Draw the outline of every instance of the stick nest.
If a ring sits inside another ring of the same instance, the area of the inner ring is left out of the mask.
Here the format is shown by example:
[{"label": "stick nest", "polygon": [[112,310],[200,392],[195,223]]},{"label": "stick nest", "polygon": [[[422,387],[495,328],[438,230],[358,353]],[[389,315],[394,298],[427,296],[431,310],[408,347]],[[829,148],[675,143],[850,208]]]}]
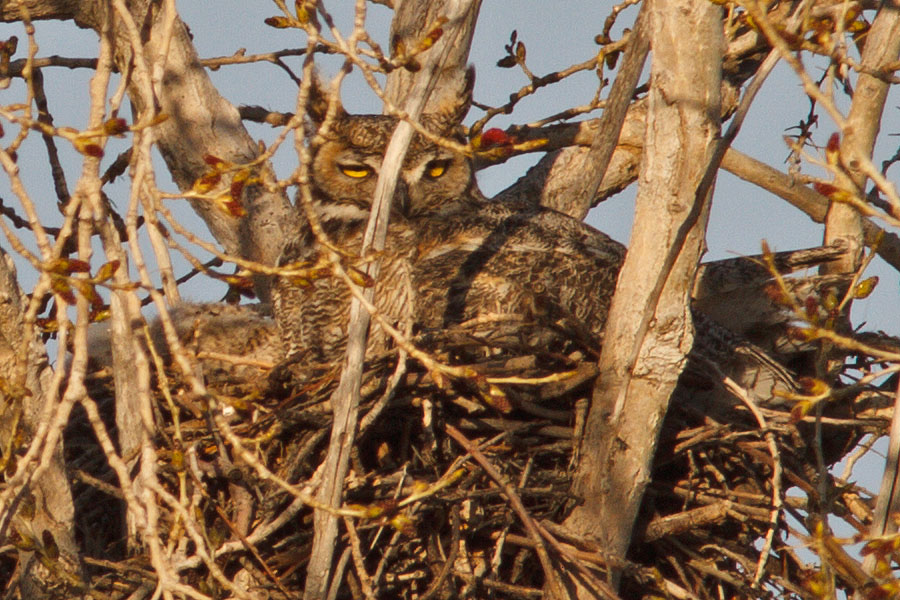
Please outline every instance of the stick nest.
[{"label": "stick nest", "polygon": [[[469,366],[469,377],[449,377],[414,361],[398,371],[396,354],[369,361],[363,385],[359,427],[344,488],[345,506],[360,516],[343,518],[332,576],[340,585],[335,598],[543,598],[548,576],[603,582],[609,558],[593,540],[573,538],[561,525],[580,500],[570,490],[585,415],[596,373],[596,355],[590,348],[509,321],[423,335],[417,342],[442,363]],[[799,583],[811,577],[795,549],[808,543],[813,516],[828,513],[860,529],[872,513],[869,494],[821,469],[843,459],[865,434],[882,435],[888,422],[878,411],[888,400],[876,390],[860,389],[819,406],[822,418],[791,419],[790,404],[766,398],[759,408],[768,428],[744,404],[695,365],[687,369],[667,415],[655,459],[654,469],[624,570],[622,597],[761,597],[760,578],[769,592],[810,596]],[[313,537],[313,510],[275,479],[313,496],[331,427],[330,397],[341,373],[334,365],[294,367],[247,381],[216,380],[210,398],[194,398],[172,373],[158,376],[157,421],[166,425],[156,433],[158,483],[188,509],[180,513],[161,503],[158,534],[183,582],[217,599],[235,594],[228,581],[257,598],[300,598]],[[66,454],[74,478],[77,520],[95,597],[125,598],[143,586],[155,587],[156,574],[146,554],[131,555],[125,545],[122,492],[85,419],[75,419],[66,434]],[[451,429],[472,443],[496,472],[493,477],[450,435]],[[258,464],[242,460],[214,417],[224,420]],[[92,397],[105,397],[111,415],[112,382],[107,375],[94,375]],[[536,552],[546,549],[557,574],[549,573]],[[777,512],[772,487],[779,470],[781,495]],[[759,575],[760,553],[768,535],[768,559]],[[200,545],[213,559],[218,575],[201,558]],[[510,489],[526,513],[515,511]]]}]

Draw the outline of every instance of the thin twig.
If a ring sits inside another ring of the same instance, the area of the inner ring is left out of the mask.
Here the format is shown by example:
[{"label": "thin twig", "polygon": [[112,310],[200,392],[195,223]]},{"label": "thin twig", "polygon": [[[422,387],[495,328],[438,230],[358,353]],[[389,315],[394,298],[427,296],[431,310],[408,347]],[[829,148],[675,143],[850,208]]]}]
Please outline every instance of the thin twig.
[{"label": "thin twig", "polygon": [[445,426],[445,430],[477,462],[502,490],[507,499],[529,533],[529,537],[535,545],[534,547],[544,571],[546,582],[551,592],[551,599],[560,600],[566,598],[565,589],[551,560],[537,526],[525,507],[518,495],[501,474],[480,451],[477,446],[468,440],[458,429],[449,424]]},{"label": "thin twig", "polygon": [[[351,301],[346,355],[339,384],[332,399],[334,417],[331,438],[325,461],[326,475],[318,494],[321,501],[334,507],[340,506],[343,495],[343,481],[346,474],[357,425],[357,411],[369,320],[369,314],[355,296]],[[378,252],[384,247],[391,204],[405,153],[414,133],[409,121],[403,120],[398,123],[386,150],[376,185],[370,217],[364,235],[360,254],[365,255],[370,248]],[[321,597],[327,588],[337,532],[337,521],[331,513],[317,511],[315,515],[315,536],[307,574],[305,597],[309,599]],[[453,31],[444,35],[442,54],[432,53],[426,56],[422,77],[418,78],[409,93],[405,111],[411,120],[418,121],[436,84],[444,62],[460,31]],[[471,1],[457,0],[446,7],[452,23],[474,6]],[[367,273],[374,279],[377,275],[380,261],[376,260],[368,265]],[[355,44],[344,44],[345,54],[350,59],[355,55]],[[363,295],[371,301],[375,289],[368,288]],[[364,10],[363,3],[357,5],[357,21]],[[339,34],[331,29],[337,40],[341,42]]]}]

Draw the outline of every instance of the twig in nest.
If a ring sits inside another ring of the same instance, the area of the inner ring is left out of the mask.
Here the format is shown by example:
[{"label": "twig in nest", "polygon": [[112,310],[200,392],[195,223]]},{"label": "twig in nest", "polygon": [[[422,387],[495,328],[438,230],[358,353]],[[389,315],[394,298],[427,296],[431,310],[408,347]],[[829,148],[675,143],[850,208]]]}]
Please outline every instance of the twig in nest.
[{"label": "twig in nest", "polygon": [[[350,541],[350,549],[361,588],[367,600],[374,600],[376,596],[373,591],[372,584],[372,580],[365,569],[364,558],[358,533],[352,519],[344,517],[344,523],[347,530]],[[339,578],[335,578],[333,589],[337,589]]]},{"label": "twig in nest", "polygon": [[456,428],[449,424],[444,427],[446,432],[463,447],[466,451],[502,489],[513,509],[522,521],[535,545],[534,549],[538,556],[545,574],[547,584],[551,587],[551,598],[564,598],[563,593],[564,589],[544,544],[536,524],[522,503],[517,493],[505,480],[499,471],[497,471],[480,450],[473,444]]},{"label": "twig in nest", "polygon": [[456,560],[460,544],[460,532],[461,526],[458,506],[453,506],[451,509],[451,520],[452,536],[449,545],[449,552],[439,573],[421,600],[430,600],[436,597],[449,574]]},{"label": "twig in nest", "polygon": [[723,376],[715,364],[710,363],[710,367],[716,370],[722,378],[724,386],[747,406],[754,416],[762,429],[773,461],[772,484],[772,506],[769,524],[764,544],[761,550],[753,582],[754,586],[759,586],[765,573],[765,567],[779,527],[778,523],[782,507],[782,464],[777,442],[774,435],[768,426],[766,419],[757,405],[749,396],[746,390],[728,377]]}]

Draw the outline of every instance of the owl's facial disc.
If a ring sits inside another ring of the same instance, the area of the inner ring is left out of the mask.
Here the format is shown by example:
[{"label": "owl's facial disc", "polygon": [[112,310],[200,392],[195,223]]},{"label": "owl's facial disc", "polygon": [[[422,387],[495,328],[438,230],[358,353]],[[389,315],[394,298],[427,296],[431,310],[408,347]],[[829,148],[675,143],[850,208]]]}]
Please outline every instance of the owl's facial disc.
[{"label": "owl's facial disc", "polygon": [[[313,179],[319,205],[332,204],[355,207],[360,211],[368,211],[374,199],[375,189],[382,165],[383,156],[397,122],[395,118],[379,115],[345,115],[316,144],[313,150]],[[406,153],[391,208],[401,215],[412,217],[442,214],[469,200],[474,181],[471,163],[465,155],[435,142],[420,134],[415,134]],[[423,122],[433,125],[432,130],[441,129],[426,115]],[[332,208],[330,213],[347,212]]]}]

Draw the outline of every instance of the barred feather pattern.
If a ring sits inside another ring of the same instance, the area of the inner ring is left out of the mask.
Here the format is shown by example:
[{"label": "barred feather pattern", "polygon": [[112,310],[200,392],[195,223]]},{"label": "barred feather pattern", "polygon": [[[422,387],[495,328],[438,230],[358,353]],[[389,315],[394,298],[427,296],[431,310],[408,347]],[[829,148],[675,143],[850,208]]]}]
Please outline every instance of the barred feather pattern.
[{"label": "barred feather pattern", "polygon": [[[273,288],[273,312],[288,355],[308,363],[329,363],[340,359],[346,347],[349,310],[352,295],[347,283],[338,275],[325,255],[327,251],[315,241],[310,230],[286,245],[278,262],[279,267],[325,265],[310,277],[278,277]],[[409,335],[417,302],[412,273],[411,242],[412,231],[406,227],[394,225],[390,229],[387,248],[376,256],[380,259],[380,270],[375,282],[375,304],[379,314],[386,318],[390,324]],[[358,255],[366,222],[359,220],[344,221],[328,220],[323,222],[324,231],[349,256]],[[392,339],[375,323],[371,326],[367,346],[367,354],[386,351],[392,346]],[[364,258],[341,260],[341,266],[346,271],[361,273],[366,262],[377,257],[372,255]]]},{"label": "barred feather pattern", "polygon": [[550,209],[535,207],[524,209],[517,206],[484,202],[469,205],[449,218],[416,220],[420,243],[417,254],[415,276],[422,300],[416,319],[425,326],[436,327],[452,325],[489,313],[514,313],[568,320],[599,342],[625,248],[604,234],[583,223]]},{"label": "barred feather pattern", "polygon": [[[380,255],[381,269],[375,281],[375,306],[382,317],[406,332],[440,329],[489,315],[523,315],[544,328],[562,329],[599,350],[625,247],[601,232],[565,214],[527,202],[496,203],[485,200],[476,187],[470,159],[418,136],[406,157],[395,197],[386,248]],[[348,256],[358,255],[381,160],[395,123],[390,117],[345,115],[314,150],[312,191],[321,223],[329,239]],[[341,358],[346,343],[350,296],[346,283],[327,268],[315,277],[280,276],[273,289],[273,310],[288,354],[313,362],[333,363]],[[708,319],[698,320],[695,352],[719,365],[739,382],[756,382],[761,372],[772,387],[793,388],[791,374],[757,348]],[[278,266],[322,266],[324,249],[308,228],[286,245]],[[370,332],[367,352],[388,350],[393,341],[375,325]],[[344,260],[348,269],[358,268],[371,257]]]}]

